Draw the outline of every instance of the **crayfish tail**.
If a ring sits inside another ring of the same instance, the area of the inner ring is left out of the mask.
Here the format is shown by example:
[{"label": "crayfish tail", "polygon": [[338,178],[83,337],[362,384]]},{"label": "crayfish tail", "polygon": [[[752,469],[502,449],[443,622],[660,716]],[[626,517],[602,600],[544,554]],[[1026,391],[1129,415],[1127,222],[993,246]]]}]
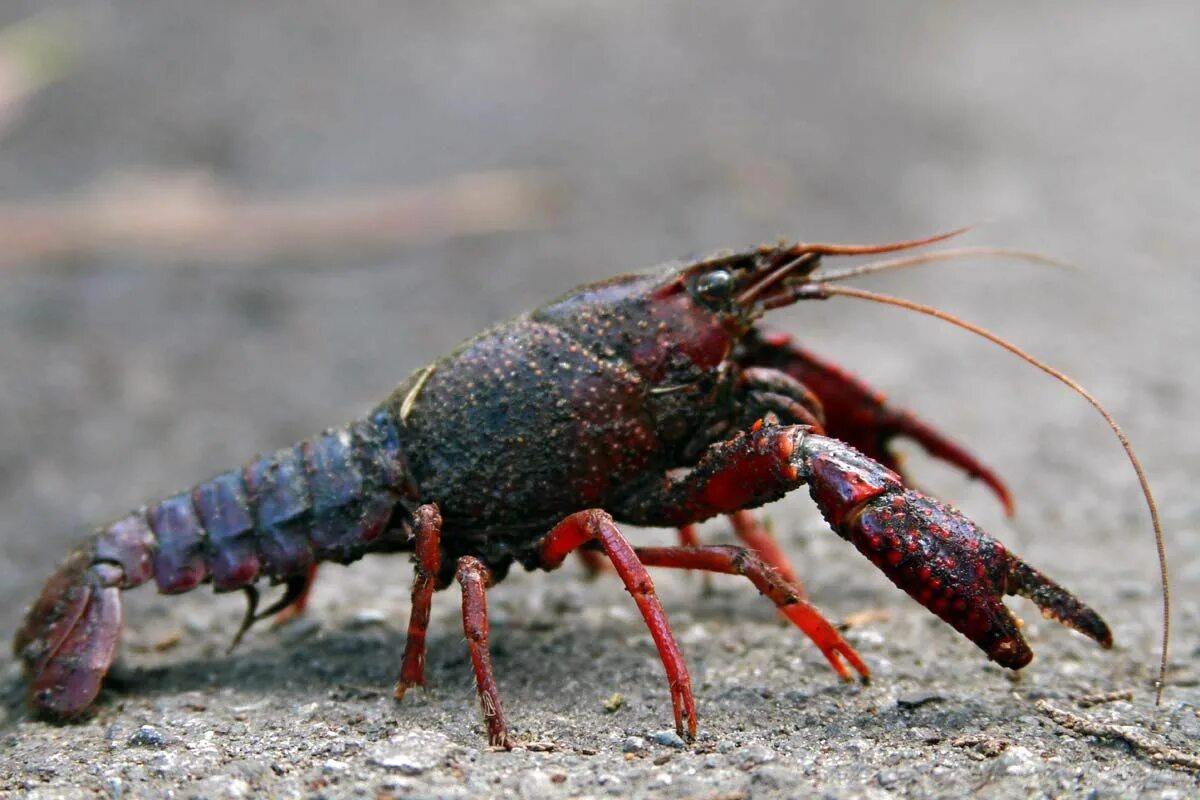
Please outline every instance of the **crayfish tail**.
[{"label": "crayfish tail", "polygon": [[78,716],[92,704],[113,659],[121,625],[120,591],[153,581],[161,594],[180,594],[210,582],[216,591],[245,590],[254,599],[253,584],[263,576],[287,583],[288,590],[280,604],[259,615],[251,608],[238,633],[238,639],[254,621],[298,600],[317,561],[352,562],[373,547],[404,548],[404,534],[385,540],[394,512],[409,484],[395,422],[389,411],[377,411],[370,417],[281,450],[129,514],[97,531],[74,551],[48,580],[14,640],[14,651],[23,663],[32,707],[60,719]]},{"label": "crayfish tail", "polygon": [[145,516],[157,539],[154,575],[160,593],[173,594],[189,591],[208,581],[218,593],[243,589],[264,577],[290,584],[320,561],[353,562],[377,544],[387,530],[406,478],[395,423],[386,412],[378,412],[369,419],[327,431],[311,439],[258,458],[149,507]]},{"label": "crayfish tail", "polygon": [[155,538],[140,511],[108,525],[79,545],[47,580],[37,601],[30,609],[14,640],[14,653],[22,662],[29,686],[28,701],[33,710],[64,720],[81,714],[92,704],[113,661],[122,623],[120,591],[145,583],[154,575]]},{"label": "crayfish tail", "polygon": [[120,589],[123,579],[123,570],[116,564],[95,562],[95,540],[76,550],[48,580],[38,601],[30,610],[14,641],[14,653],[22,661],[28,684],[28,703],[34,710],[57,719],[77,717],[91,706],[112,663],[122,623]]}]

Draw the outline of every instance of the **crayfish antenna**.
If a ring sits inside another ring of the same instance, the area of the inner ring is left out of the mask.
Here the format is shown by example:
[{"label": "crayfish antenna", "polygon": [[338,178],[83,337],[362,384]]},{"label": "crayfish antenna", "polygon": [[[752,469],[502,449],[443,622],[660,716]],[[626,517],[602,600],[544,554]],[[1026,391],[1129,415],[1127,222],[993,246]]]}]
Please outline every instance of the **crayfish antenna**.
[{"label": "crayfish antenna", "polygon": [[998,345],[1066,385],[1086,400],[1105,420],[1121,444],[1135,472],[1149,512],[1155,536],[1162,592],[1162,623],[1163,629],[1159,673],[1156,682],[1156,705],[1160,705],[1165,687],[1169,651],[1171,598],[1165,541],[1158,508],[1143,468],[1127,436],[1112,416],[1095,397],[1069,376],[1043,362],[997,334],[937,308],[908,300],[857,288],[828,285],[824,283],[810,283],[796,289],[806,297],[822,299],[837,295],[857,298],[910,310],[933,317],[969,331]]},{"label": "crayfish antenna", "polygon": [[823,283],[837,282],[866,275],[923,265],[937,262],[982,257],[1009,258],[1035,264],[1077,270],[1077,265],[1032,251],[995,247],[962,247],[897,258],[882,260],[834,271],[827,271],[810,276],[813,281]]},{"label": "crayfish antenna", "polygon": [[918,239],[878,244],[797,243],[786,249],[792,254],[841,255],[848,256],[884,254],[914,249],[948,240],[959,236],[969,231],[974,226],[964,226],[953,230]]},{"label": "crayfish antenna", "polygon": [[798,242],[789,246],[781,244],[778,248],[764,247],[760,252],[782,260],[764,277],[744,290],[736,299],[737,306],[745,306],[758,299],[769,289],[790,275],[807,275],[818,267],[821,257],[827,255],[853,256],[891,253],[913,249],[944,241],[969,231],[969,225],[954,230],[919,239],[879,244],[861,245],[847,244],[811,243]]}]

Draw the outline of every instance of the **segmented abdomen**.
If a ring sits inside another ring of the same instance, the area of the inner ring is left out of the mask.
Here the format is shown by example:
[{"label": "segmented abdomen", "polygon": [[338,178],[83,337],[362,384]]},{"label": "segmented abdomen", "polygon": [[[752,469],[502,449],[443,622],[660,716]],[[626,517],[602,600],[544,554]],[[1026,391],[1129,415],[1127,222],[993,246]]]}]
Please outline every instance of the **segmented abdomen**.
[{"label": "segmented abdomen", "polygon": [[382,408],[369,417],[260,458],[129,515],[104,528],[96,537],[95,561],[121,564],[127,588],[154,578],[161,593],[186,592],[209,580],[218,592],[245,587],[261,577],[283,578],[303,573],[314,562],[329,560],[345,563],[363,556],[386,530],[397,503],[412,494],[397,426],[390,411]]}]

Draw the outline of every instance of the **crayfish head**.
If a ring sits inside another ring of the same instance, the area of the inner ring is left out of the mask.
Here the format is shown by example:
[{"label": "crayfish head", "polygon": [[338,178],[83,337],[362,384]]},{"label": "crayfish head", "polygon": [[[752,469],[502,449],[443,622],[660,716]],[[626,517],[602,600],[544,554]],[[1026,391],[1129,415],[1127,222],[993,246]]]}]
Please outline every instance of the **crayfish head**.
[{"label": "crayfish head", "polygon": [[767,309],[796,302],[794,288],[805,284],[820,264],[821,252],[810,249],[805,245],[780,243],[773,246],[765,245],[752,250],[721,254],[687,265],[680,270],[679,277],[697,307],[719,319],[723,327],[734,337],[741,337]]},{"label": "crayfish head", "polygon": [[721,369],[735,346],[767,308],[763,301],[776,297],[778,291],[804,279],[817,265],[820,257],[784,245],[726,252],[684,263],[675,262],[580,287],[531,313],[532,320],[551,323],[571,334],[571,338],[601,358],[631,366],[654,388],[692,385]]},{"label": "crayfish head", "polygon": [[721,252],[695,261],[667,263],[640,273],[629,274],[582,286],[531,313],[532,320],[555,324],[602,359],[632,365],[659,392],[700,383],[727,362],[734,347],[766,311],[810,297],[821,297],[821,285],[814,274],[824,255],[863,255],[909,249],[947,238],[954,232],[921,240],[875,245],[843,245],[782,242],[743,250]]},{"label": "crayfish head", "polygon": [[[777,243],[752,250],[722,254],[685,266],[680,274],[697,303],[719,317],[734,336],[741,336],[768,310],[792,304],[802,299],[823,299],[829,296],[823,283],[857,274],[862,268],[839,274],[817,274],[823,256],[856,256],[891,253],[918,248],[954,237],[964,232],[965,228],[920,239],[879,244]],[[898,266],[880,262],[867,267],[872,271]]]}]

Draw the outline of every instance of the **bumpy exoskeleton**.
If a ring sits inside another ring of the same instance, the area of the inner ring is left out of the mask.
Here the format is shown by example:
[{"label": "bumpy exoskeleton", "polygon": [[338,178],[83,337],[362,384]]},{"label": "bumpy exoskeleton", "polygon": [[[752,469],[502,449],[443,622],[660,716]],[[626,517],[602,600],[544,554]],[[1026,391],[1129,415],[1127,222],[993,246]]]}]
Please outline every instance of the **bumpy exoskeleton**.
[{"label": "bumpy exoskeleton", "polygon": [[[696,733],[696,712],[688,672],[646,568],[660,566],[744,575],[814,642],[842,677],[868,676],[867,666],[809,602],[768,533],[745,512],[806,485],[828,523],[900,587],[1008,668],[1022,668],[1033,656],[1001,597],[1025,594],[1050,615],[1108,647],[1112,637],[1100,617],[947,505],[905,487],[887,443],[902,435],[984,481],[1011,507],[1004,484],[964,450],[845,373],[754,325],[764,311],[802,298],[822,255],[881,252],[915,246],[928,240],[867,248],[780,244],[670,264],[588,285],[479,335],[412,376],[365,419],[257,460],[106,525],[74,551],[47,583],[14,642],[27,674],[31,706],[54,717],[72,718],[92,706],[115,652],[121,621],[119,592],[153,579],[163,593],[178,593],[211,582],[217,591],[246,590],[252,602],[242,628],[275,609],[256,614],[253,582],[264,577],[288,585],[282,606],[300,598],[317,561],[349,562],[371,551],[412,551],[416,569],[409,633],[396,694],[424,681],[425,635],[433,591],[458,581],[463,593],[463,619],[490,741],[505,746],[510,739],[487,647],[486,591],[516,562],[528,569],[554,569],[574,550],[605,554],[633,596],[655,640],[667,673],[677,730],[688,737]],[[726,513],[750,547],[712,546],[632,547],[616,524],[681,527]]]}]

